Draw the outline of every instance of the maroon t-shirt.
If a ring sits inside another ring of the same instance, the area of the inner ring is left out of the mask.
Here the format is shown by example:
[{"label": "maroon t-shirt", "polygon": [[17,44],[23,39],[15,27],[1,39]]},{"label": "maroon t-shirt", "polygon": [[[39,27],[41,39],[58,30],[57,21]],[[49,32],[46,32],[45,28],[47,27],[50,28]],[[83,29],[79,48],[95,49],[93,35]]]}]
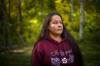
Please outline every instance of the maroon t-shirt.
[{"label": "maroon t-shirt", "polygon": [[38,42],[36,46],[34,48],[32,52],[32,66],[75,66],[75,59],[72,48],[70,44],[67,40],[64,40],[60,42],[58,42],[50,38],[49,39],[45,39]]}]

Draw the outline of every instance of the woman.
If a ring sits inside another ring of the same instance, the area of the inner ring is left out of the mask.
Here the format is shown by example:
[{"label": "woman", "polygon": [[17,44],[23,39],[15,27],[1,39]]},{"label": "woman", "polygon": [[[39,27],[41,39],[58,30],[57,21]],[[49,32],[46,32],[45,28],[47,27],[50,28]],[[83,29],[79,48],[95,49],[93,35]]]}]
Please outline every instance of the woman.
[{"label": "woman", "polygon": [[32,53],[32,66],[83,66],[83,63],[80,51],[77,45],[77,44],[72,37],[67,31],[63,23],[61,15],[57,13],[50,13],[46,18],[44,22],[43,27],[41,31],[39,39],[37,41],[34,46]]}]

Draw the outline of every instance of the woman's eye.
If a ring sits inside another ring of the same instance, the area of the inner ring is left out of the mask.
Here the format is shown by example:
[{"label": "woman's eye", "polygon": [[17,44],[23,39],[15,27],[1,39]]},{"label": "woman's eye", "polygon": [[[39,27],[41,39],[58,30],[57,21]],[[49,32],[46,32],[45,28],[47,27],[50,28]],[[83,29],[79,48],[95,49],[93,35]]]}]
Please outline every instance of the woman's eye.
[{"label": "woman's eye", "polygon": [[61,23],[62,25],[62,21],[54,21],[53,24],[56,24]]},{"label": "woman's eye", "polygon": [[54,20],[53,24],[57,24],[59,22],[55,21]]}]

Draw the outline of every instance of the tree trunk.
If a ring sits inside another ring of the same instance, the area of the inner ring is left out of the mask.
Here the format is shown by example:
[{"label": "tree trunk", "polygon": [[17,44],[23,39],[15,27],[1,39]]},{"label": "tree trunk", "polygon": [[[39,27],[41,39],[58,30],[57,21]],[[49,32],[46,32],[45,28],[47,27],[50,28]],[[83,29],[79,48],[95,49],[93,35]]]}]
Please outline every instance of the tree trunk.
[{"label": "tree trunk", "polygon": [[79,32],[80,40],[84,39],[83,38],[83,27],[84,17],[84,13],[83,4],[83,0],[80,0],[80,28]]},{"label": "tree trunk", "polygon": [[0,13],[1,20],[4,20],[5,18],[5,0],[1,0],[1,15]]},{"label": "tree trunk", "polygon": [[43,14],[43,0],[40,0],[40,6],[41,18]]},{"label": "tree trunk", "polygon": [[26,44],[22,35],[23,33],[23,29],[22,20],[23,22],[22,18],[22,14],[21,5],[21,1],[23,0],[18,0],[18,19],[20,27],[20,29],[17,33],[21,42],[25,45]]},{"label": "tree trunk", "polygon": [[1,11],[0,15],[1,23],[0,22],[2,30],[1,31],[1,37],[2,35],[1,39],[2,37],[2,42],[3,46],[7,47],[8,43],[8,38],[7,31],[7,27],[6,18],[7,20],[6,15],[6,6],[5,1],[7,0],[2,0],[0,1],[1,3]]},{"label": "tree trunk", "polygon": [[21,0],[18,0],[18,16],[20,23],[22,20],[22,16],[21,5]]},{"label": "tree trunk", "polygon": [[10,6],[11,2],[10,0],[9,0],[8,4],[9,2],[8,7],[8,11],[9,23],[11,20],[11,10],[10,12],[11,4]]},{"label": "tree trunk", "polygon": [[40,8],[40,16],[41,16],[40,20],[43,21],[43,7],[44,9],[43,4],[44,0],[39,0]]},{"label": "tree trunk", "polygon": [[73,13],[74,15],[74,2],[75,1],[71,0],[71,22],[75,21],[74,20]]},{"label": "tree trunk", "polygon": [[11,37],[10,39],[11,36],[10,31],[11,33],[9,26],[10,28],[11,18],[11,0],[8,0],[8,20],[7,25],[7,29],[8,41],[8,45],[12,44],[11,43],[11,39],[10,41]]},{"label": "tree trunk", "polygon": [[71,29],[71,33],[74,31],[73,28],[74,16],[73,17],[74,11],[74,0],[69,1],[71,2],[71,13],[70,18],[71,22],[71,26],[70,26],[72,30]]}]

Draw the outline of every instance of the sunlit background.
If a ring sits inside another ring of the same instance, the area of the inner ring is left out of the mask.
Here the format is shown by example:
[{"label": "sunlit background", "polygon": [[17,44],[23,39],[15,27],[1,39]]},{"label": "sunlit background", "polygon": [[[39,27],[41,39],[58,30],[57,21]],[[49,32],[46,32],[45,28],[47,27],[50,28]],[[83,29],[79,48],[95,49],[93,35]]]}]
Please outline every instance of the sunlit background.
[{"label": "sunlit background", "polygon": [[45,18],[48,13],[56,11],[56,12],[60,13],[63,19],[63,21],[66,27],[68,32],[70,32],[77,42],[80,48],[84,59],[85,65],[86,66],[100,66],[100,27],[100,0],[0,0],[0,66],[31,66],[31,54],[34,43],[37,39],[39,35],[43,22]]}]

